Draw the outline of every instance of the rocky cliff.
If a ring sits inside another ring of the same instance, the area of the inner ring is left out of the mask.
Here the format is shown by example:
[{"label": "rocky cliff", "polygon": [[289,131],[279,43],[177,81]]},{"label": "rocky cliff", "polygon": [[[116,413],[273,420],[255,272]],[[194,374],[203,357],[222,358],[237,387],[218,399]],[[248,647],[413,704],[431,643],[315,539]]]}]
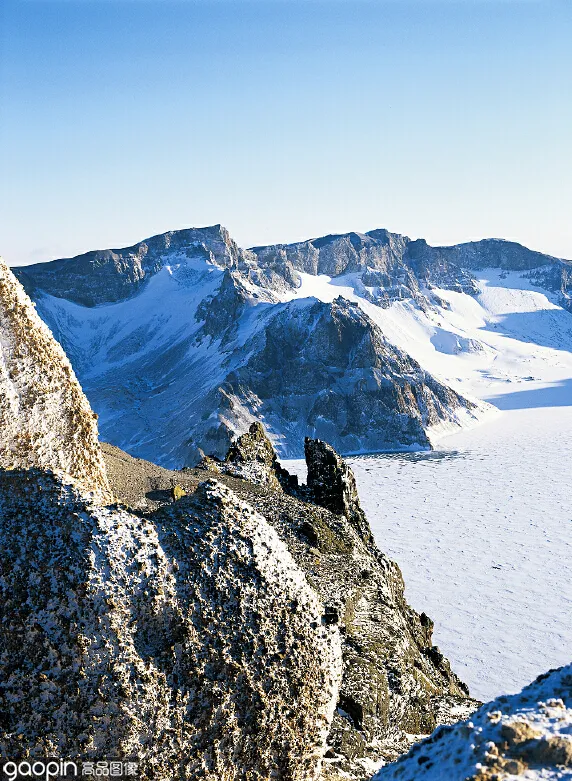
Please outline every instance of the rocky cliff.
[{"label": "rocky cliff", "polygon": [[[275,530],[324,606],[323,622],[339,631],[342,643],[343,671],[334,717],[325,747],[324,779],[365,779],[384,759],[391,760],[408,747],[412,735],[427,734],[439,723],[450,723],[470,713],[477,705],[432,640],[432,620],[411,610],[404,598],[404,585],[398,566],[377,549],[358,499],[352,471],[326,443],[308,439],[306,449],[309,481],[302,486],[281,468],[260,424],[255,424],[230,449],[225,460],[205,458],[201,468],[172,472],[135,460],[113,447],[105,446],[108,470],[116,491],[127,505],[146,508],[150,518],[156,518],[160,507],[176,508],[195,493],[209,474],[265,518]],[[187,493],[185,499],[170,505],[174,484]]]},{"label": "rocky cliff", "polygon": [[0,468],[9,469],[38,467],[64,473],[79,482],[84,489],[104,494],[109,491],[98,440],[97,417],[92,411],[76,378],[68,359],[36,312],[32,303],[19,282],[0,258]]},{"label": "rocky cliff", "polygon": [[[11,404],[0,432],[2,452],[15,454],[0,472],[0,755],[12,757],[131,757],[140,763],[143,778],[221,781],[311,781],[344,769],[363,778],[368,757],[400,750],[406,727],[432,728],[451,698],[471,707],[463,686],[430,647],[430,626],[405,605],[399,570],[376,550],[357,499],[353,476],[337,455],[321,442],[307,443],[311,481],[301,488],[281,467],[259,423],[231,447],[224,462],[205,458],[207,468],[179,473],[177,491],[170,477],[167,491],[160,491],[166,471],[107,450],[113,490],[129,507],[112,503],[93,415],[61,351],[14,277],[4,266],[0,301],[4,394]],[[143,472],[151,481],[154,490],[141,492]],[[154,496],[154,506],[146,511],[147,492]],[[14,439],[21,430],[31,432],[25,439]]]}]

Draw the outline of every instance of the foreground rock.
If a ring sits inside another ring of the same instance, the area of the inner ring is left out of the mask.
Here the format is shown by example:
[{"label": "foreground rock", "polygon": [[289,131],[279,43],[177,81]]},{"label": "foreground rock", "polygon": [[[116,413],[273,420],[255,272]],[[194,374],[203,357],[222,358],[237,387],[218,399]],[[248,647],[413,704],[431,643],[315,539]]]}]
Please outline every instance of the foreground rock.
[{"label": "foreground rock", "polygon": [[65,473],[80,484],[84,489],[104,494],[109,490],[98,439],[97,417],[92,411],[64,352],[37,314],[32,303],[17,280],[0,258],[0,467],[6,469],[39,467]]},{"label": "foreground rock", "polygon": [[[470,714],[479,704],[469,698],[467,689],[451,670],[449,664],[432,642],[432,623],[426,615],[419,615],[405,603],[403,581],[399,568],[376,548],[360,504],[351,470],[327,444],[311,439],[306,444],[309,484],[299,486],[276,468],[275,454],[260,425],[255,425],[232,446],[226,460],[204,459],[204,468],[171,472],[131,458],[116,449],[105,445],[108,468],[116,491],[129,505],[142,507],[145,501],[150,509],[161,504],[175,512],[210,474],[228,487],[272,525],[323,604],[325,622],[339,630],[342,639],[343,673],[336,710],[327,743],[323,779],[366,779],[382,761],[394,759],[411,744],[411,735],[428,734],[440,723],[451,723]],[[187,497],[171,505],[170,487],[175,483],[187,492]],[[135,478],[129,482],[130,470]]]},{"label": "foreground rock", "polygon": [[173,779],[312,781],[317,778],[337,698],[341,666],[339,630],[330,624],[319,598],[271,525],[225,487],[210,479],[193,494],[145,519],[115,507],[99,508],[84,494],[39,471],[0,471],[0,602],[3,619],[0,623],[0,755],[15,758],[52,756],[98,758],[116,756],[133,757],[141,763],[142,778]]},{"label": "foreground rock", "polygon": [[519,778],[534,781],[542,779],[572,779],[572,664],[541,676],[518,694],[500,697],[479,709],[470,720],[454,726],[440,728],[428,739],[414,746],[410,752],[397,762],[382,769],[373,781],[500,781]]}]

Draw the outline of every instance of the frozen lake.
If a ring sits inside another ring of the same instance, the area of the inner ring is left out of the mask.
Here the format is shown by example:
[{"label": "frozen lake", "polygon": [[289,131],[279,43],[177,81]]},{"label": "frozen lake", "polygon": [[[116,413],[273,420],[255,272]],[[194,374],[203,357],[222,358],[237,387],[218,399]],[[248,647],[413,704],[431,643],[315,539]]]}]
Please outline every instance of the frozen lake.
[{"label": "frozen lake", "polygon": [[517,690],[548,669],[572,661],[572,406],[541,406],[572,404],[572,394],[567,386],[526,389],[494,400],[506,412],[480,427],[444,438],[435,453],[387,454],[348,459],[357,477],[361,500],[380,548],[398,562],[404,575],[407,599],[416,610],[425,612],[435,620],[434,642],[443,650],[462,679],[469,684],[473,696],[485,700]]}]

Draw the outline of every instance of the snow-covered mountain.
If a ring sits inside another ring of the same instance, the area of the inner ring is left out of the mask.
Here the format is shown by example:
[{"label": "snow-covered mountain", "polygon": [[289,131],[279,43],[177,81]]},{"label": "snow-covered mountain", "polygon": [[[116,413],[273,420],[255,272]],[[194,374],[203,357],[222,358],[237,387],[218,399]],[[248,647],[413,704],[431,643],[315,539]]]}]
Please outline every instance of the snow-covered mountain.
[{"label": "snow-covered mountain", "polygon": [[491,383],[523,380],[558,369],[556,354],[572,345],[569,287],[570,263],[497,239],[439,248],[382,230],[326,237],[289,245],[240,249],[221,226],[164,233],[126,249],[91,252],[78,257],[14,269],[42,316],[66,351],[94,409],[99,413],[101,436],[132,453],[169,466],[193,464],[203,451],[223,456],[234,434],[243,433],[254,420],[262,420],[281,457],[299,457],[304,435],[328,440],[342,453],[429,447],[432,438],[456,427],[477,422],[487,407],[476,399],[488,396]]}]

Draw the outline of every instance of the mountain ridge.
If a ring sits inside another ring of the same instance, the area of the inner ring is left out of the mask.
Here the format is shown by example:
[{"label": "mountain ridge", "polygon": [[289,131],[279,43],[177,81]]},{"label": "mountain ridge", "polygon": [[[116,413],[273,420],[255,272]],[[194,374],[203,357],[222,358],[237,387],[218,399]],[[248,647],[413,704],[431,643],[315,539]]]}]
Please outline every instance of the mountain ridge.
[{"label": "mountain ridge", "polygon": [[66,351],[98,415],[104,437],[134,455],[171,467],[195,464],[206,451],[223,458],[234,436],[244,433],[253,421],[261,420],[281,457],[300,457],[304,436],[329,440],[343,455],[375,451],[431,448],[435,434],[478,422],[488,408],[450,377],[434,373],[403,328],[395,335],[392,317],[397,307],[407,307],[408,329],[423,317],[432,333],[432,348],[443,354],[494,356],[485,343],[441,322],[453,311],[449,295],[465,294],[468,301],[480,297],[479,269],[495,264],[501,275],[518,274],[528,286],[542,286],[569,312],[571,263],[496,238],[439,248],[381,229],[360,233],[335,234],[292,244],[241,249],[221,225],[163,233],[122,250],[106,250],[14,270],[35,301],[37,310]]}]

